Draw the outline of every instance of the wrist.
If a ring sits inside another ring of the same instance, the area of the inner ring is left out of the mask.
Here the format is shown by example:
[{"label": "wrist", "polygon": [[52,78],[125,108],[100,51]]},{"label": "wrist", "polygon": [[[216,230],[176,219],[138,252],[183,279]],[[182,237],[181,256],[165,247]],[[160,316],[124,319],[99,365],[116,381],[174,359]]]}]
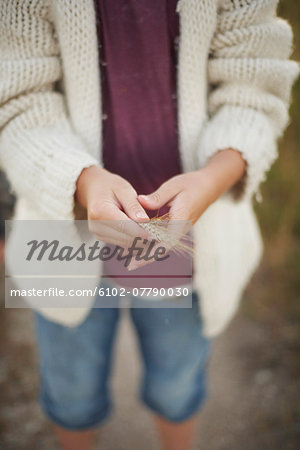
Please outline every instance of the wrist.
[{"label": "wrist", "polygon": [[88,204],[88,200],[92,186],[94,182],[98,177],[102,175],[104,169],[98,166],[89,166],[91,167],[84,168],[80,174],[78,178],[76,183],[75,200],[81,207],[86,208]]},{"label": "wrist", "polygon": [[245,160],[244,160],[240,151],[229,148],[229,149],[222,150],[217,152],[210,158],[205,167],[202,169],[204,173],[211,181],[212,188],[215,199],[231,188],[240,181],[246,172],[247,164]]}]

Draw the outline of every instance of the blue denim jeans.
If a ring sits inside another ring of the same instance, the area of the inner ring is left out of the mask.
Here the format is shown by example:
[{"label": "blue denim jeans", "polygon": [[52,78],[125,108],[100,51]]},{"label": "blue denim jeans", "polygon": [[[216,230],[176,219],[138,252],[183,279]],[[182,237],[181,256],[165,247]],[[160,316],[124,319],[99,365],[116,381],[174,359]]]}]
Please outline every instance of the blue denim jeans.
[{"label": "blue denim jeans", "polygon": [[[111,371],[114,341],[121,310],[117,308],[93,308],[84,322],[74,328],[66,327],[48,320],[39,314],[35,313],[41,384],[41,406],[48,417],[58,425],[71,430],[81,430],[94,427],[107,418],[111,410],[109,379]],[[140,394],[142,402],[153,411],[168,420],[178,422],[186,420],[199,410],[207,395],[206,378],[207,363],[210,351],[210,341],[202,335],[201,317],[199,313],[197,295],[193,293],[193,308],[129,308],[131,320],[135,328],[144,368]]]}]

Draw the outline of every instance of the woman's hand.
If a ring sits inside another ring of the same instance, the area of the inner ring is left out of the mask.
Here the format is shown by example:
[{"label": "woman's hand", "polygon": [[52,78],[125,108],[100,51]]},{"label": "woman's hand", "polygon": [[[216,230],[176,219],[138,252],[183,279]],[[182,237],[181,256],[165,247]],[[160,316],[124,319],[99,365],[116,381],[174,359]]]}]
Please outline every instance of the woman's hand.
[{"label": "woman's hand", "polygon": [[[225,192],[239,181],[245,172],[246,164],[239,151],[228,149],[218,152],[211,157],[206,166],[199,170],[174,176],[169,180],[161,185],[156,191],[149,195],[139,195],[138,199],[142,206],[151,210],[157,210],[165,206],[170,206],[169,215],[170,219],[169,232],[174,235],[177,239],[185,235],[210,205]],[[134,269],[144,266],[144,262],[134,264]]]},{"label": "woman's hand", "polygon": [[211,204],[227,190],[240,180],[245,171],[246,163],[238,151],[230,149],[226,149],[218,152],[211,157],[206,166],[199,170],[174,176],[169,180],[161,185],[156,191],[149,195],[139,195],[138,199],[142,206],[148,209],[155,210],[161,208],[165,205],[170,207],[169,215],[171,220],[189,221],[193,225],[208,207]]},{"label": "woman's hand", "polygon": [[89,222],[89,229],[93,233],[102,241],[120,246],[127,249],[131,244],[135,237],[149,238],[149,234],[139,226],[136,222],[150,220],[145,211],[137,199],[137,194],[131,184],[121,177],[99,167],[93,166],[83,170],[77,181],[77,187],[75,195],[75,199],[82,207],[86,208]]}]

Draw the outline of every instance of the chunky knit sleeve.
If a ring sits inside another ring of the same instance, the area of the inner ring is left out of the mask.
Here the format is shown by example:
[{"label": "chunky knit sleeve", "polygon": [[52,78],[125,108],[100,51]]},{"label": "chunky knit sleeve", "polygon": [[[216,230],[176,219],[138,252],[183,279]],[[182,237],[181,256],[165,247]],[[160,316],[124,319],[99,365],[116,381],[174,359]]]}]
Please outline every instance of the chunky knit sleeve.
[{"label": "chunky knit sleeve", "polygon": [[239,150],[247,163],[247,171],[242,180],[232,188],[231,192],[236,199],[259,194],[260,183],[265,180],[267,172],[277,157],[276,139],[282,135],[288,123],[288,111],[291,87],[299,71],[298,64],[288,59],[292,50],[292,32],[288,23],[276,17],[277,0],[220,0],[215,33],[212,40],[208,68],[209,93],[208,102],[209,117],[203,129],[200,140],[201,152],[199,152],[200,164],[204,165],[215,152],[228,148]]},{"label": "chunky knit sleeve", "polygon": [[69,219],[73,217],[75,182],[83,168],[99,163],[96,159],[89,155],[82,140],[75,134],[69,121],[63,96],[58,87],[62,74],[59,51],[51,21],[47,19],[47,5],[45,1],[24,3],[19,0],[1,2],[0,27],[0,162],[17,196],[25,198],[46,218],[59,219]]}]

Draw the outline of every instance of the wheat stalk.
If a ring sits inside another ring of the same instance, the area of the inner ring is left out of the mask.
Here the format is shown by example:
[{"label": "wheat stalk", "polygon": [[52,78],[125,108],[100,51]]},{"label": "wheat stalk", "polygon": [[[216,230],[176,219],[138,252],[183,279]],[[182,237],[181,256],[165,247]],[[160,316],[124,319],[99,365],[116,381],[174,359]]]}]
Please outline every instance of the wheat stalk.
[{"label": "wheat stalk", "polygon": [[167,214],[150,219],[150,221],[146,222],[139,222],[139,225],[149,233],[156,241],[160,242],[165,243],[168,248],[176,253],[187,256],[193,254],[194,250],[192,244],[192,240],[190,236],[175,232],[175,230],[170,231],[169,224],[170,226],[170,220],[168,212]]}]

